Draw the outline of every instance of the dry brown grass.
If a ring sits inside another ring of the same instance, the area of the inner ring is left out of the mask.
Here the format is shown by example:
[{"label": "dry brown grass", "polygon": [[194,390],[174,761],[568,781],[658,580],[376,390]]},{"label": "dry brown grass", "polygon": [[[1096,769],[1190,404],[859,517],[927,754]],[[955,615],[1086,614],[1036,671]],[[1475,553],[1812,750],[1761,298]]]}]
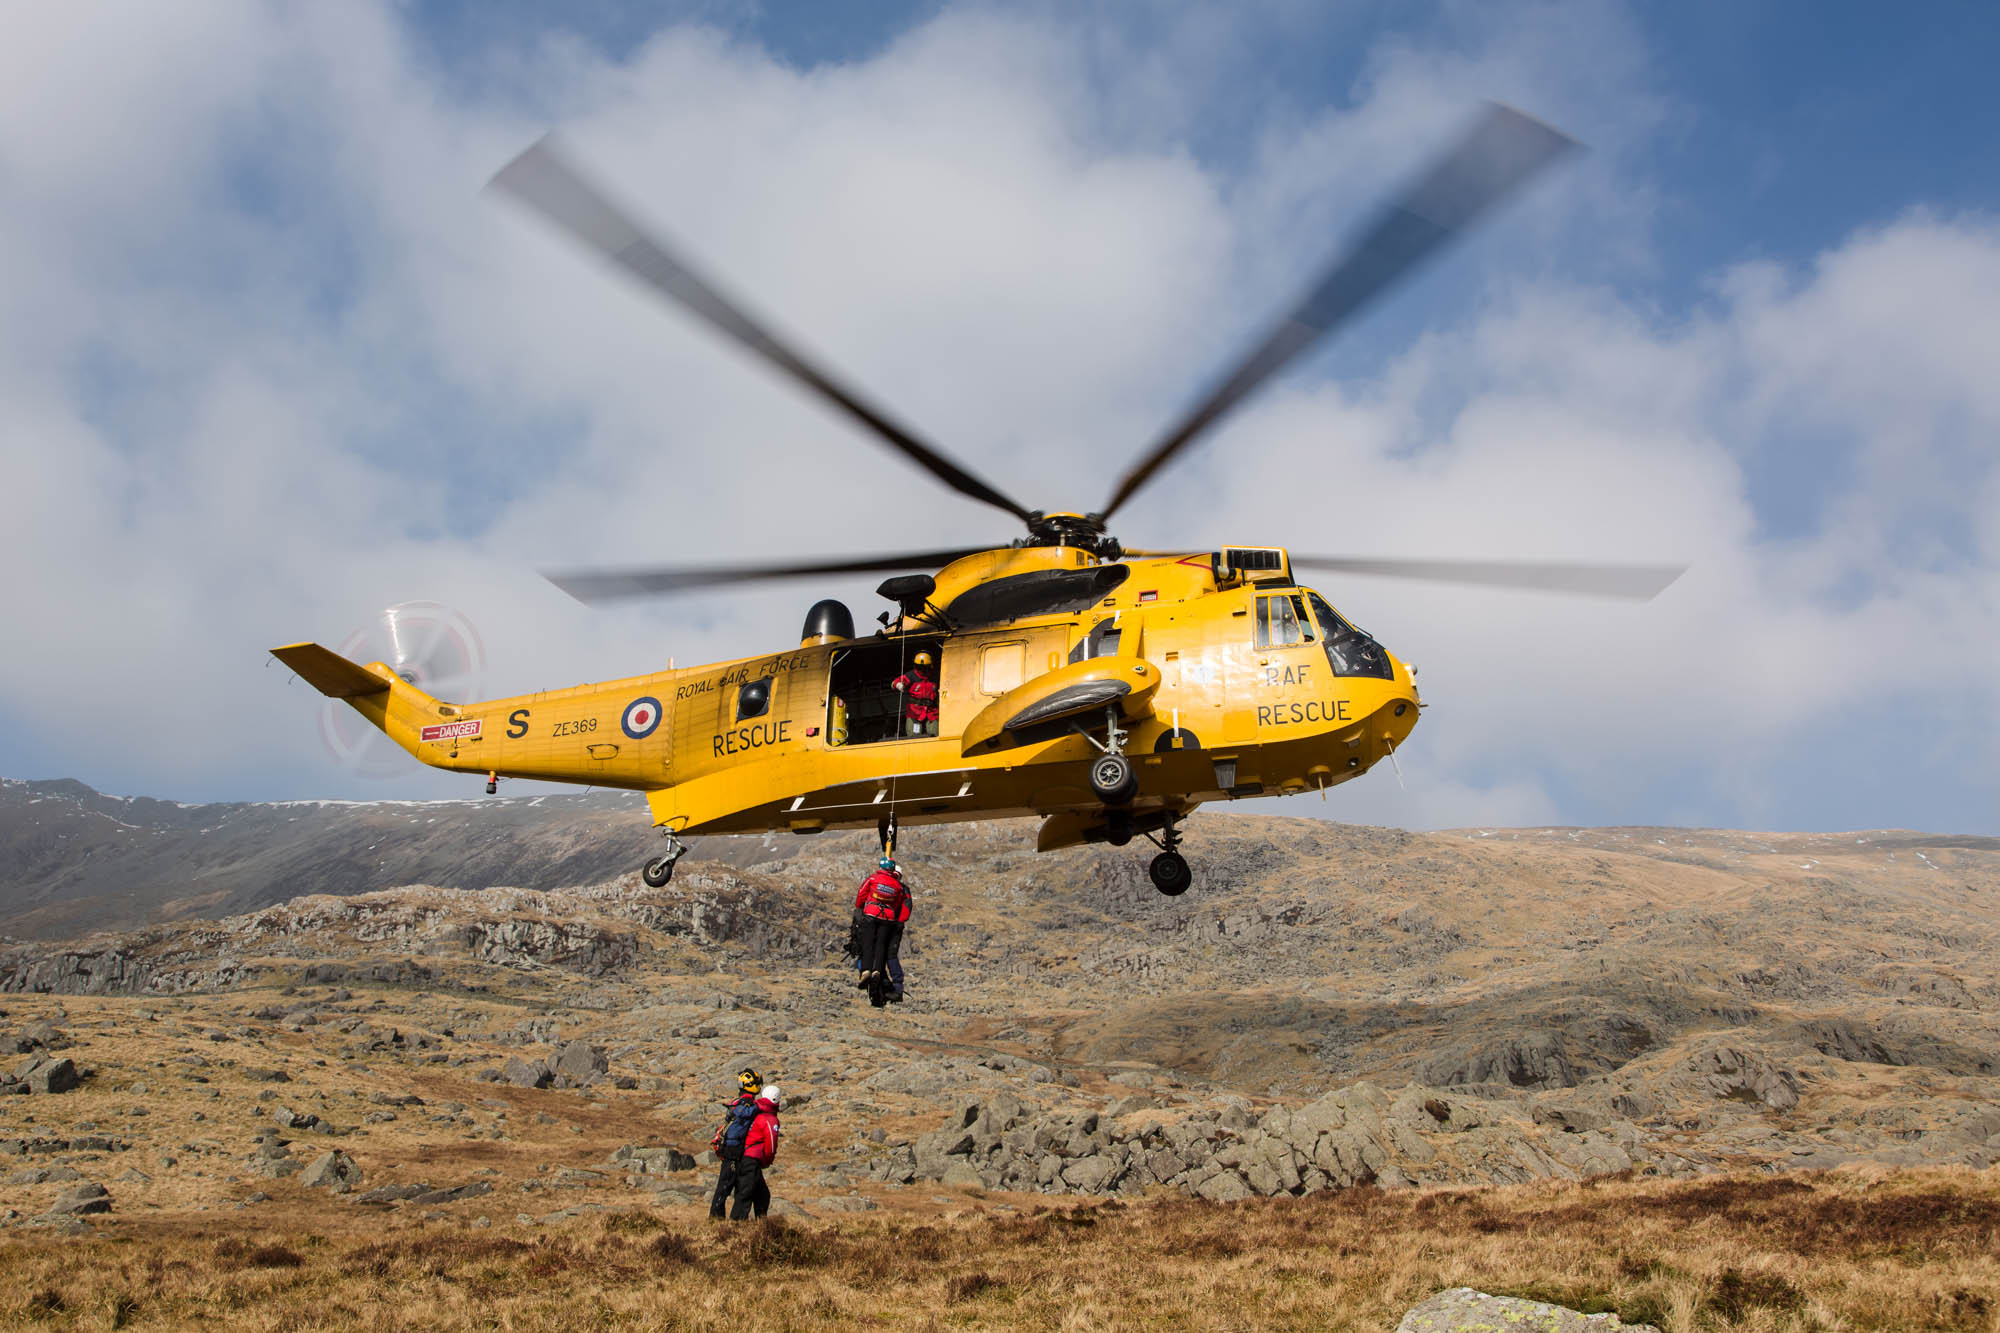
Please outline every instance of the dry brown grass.
[{"label": "dry brown grass", "polygon": [[1406,1308],[1441,1287],[1468,1285],[1656,1323],[1669,1330],[2000,1330],[2000,1171],[1941,1170],[1720,1178],[1690,1183],[1636,1180],[1446,1192],[1361,1190],[1223,1206],[1175,1197],[1074,1206],[985,1198],[946,1218],[885,1214],[837,1223],[780,1218],[742,1225],[707,1224],[698,1213],[612,1212],[559,1229],[405,1220],[342,1209],[292,1212],[297,1225],[166,1218],[118,1221],[87,1238],[19,1235],[0,1246],[0,1319],[12,1326],[407,1330],[463,1327],[532,1330],[608,1326],[684,1329],[899,1328],[1390,1329]]}]

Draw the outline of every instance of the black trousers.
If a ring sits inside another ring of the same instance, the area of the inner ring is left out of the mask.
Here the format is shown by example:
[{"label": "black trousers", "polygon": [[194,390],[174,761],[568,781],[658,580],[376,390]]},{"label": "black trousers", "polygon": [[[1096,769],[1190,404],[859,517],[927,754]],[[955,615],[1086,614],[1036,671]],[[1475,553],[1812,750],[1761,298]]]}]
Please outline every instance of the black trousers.
[{"label": "black trousers", "polygon": [[862,971],[884,972],[889,959],[898,956],[905,923],[864,915],[860,941],[861,949],[859,967]]},{"label": "black trousers", "polygon": [[753,1214],[760,1218],[767,1214],[770,1202],[770,1191],[763,1178],[763,1164],[746,1159],[736,1163],[733,1207],[730,1214],[731,1220],[745,1220]]},{"label": "black trousers", "polygon": [[720,1160],[718,1176],[711,1202],[710,1217],[714,1219],[722,1219],[735,1189],[740,1165],[740,1157],[722,1156]]}]

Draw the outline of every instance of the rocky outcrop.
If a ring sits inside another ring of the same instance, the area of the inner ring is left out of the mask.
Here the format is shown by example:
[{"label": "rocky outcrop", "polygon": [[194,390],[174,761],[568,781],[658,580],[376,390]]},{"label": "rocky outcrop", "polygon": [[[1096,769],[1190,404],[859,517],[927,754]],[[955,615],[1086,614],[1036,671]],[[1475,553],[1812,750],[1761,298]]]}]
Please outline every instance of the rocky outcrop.
[{"label": "rocky outcrop", "polygon": [[1691,1055],[1684,1063],[1684,1068],[1695,1075],[1707,1092],[1714,1097],[1756,1103],[1781,1111],[1793,1108],[1799,1101],[1798,1083],[1794,1074],[1776,1067],[1766,1057],[1729,1046],[1715,1046]]},{"label": "rocky outcrop", "polygon": [[1540,1125],[1521,1118],[1520,1108],[1415,1085],[1393,1094],[1363,1082],[1297,1108],[1277,1107],[1255,1116],[1241,1097],[1193,1110],[1165,1110],[1137,1097],[1101,1113],[1039,1112],[1008,1093],[967,1101],[943,1127],[876,1156],[863,1170],[876,1178],[902,1182],[916,1180],[1057,1193],[1128,1194],[1163,1185],[1216,1201],[1285,1194],[1299,1195],[1356,1185],[1508,1183],[1548,1178],[1576,1178],[1622,1171],[1649,1157],[1632,1125],[1598,1114],[1585,1126],[1581,1113]]}]

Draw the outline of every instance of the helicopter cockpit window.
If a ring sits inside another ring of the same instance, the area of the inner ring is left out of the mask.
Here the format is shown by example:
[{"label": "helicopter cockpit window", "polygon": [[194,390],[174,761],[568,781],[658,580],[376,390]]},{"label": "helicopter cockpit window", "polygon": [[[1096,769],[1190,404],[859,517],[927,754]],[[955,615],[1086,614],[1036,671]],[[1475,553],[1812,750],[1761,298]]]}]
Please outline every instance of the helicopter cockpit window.
[{"label": "helicopter cockpit window", "polygon": [[772,678],[768,677],[747,683],[740,687],[736,715],[738,721],[764,716],[769,707]]},{"label": "helicopter cockpit window", "polygon": [[1084,639],[1080,640],[1070,652],[1068,661],[1073,664],[1084,660],[1116,654],[1120,650],[1121,632],[1115,618],[1106,618],[1095,625]]},{"label": "helicopter cockpit window", "polygon": [[1330,666],[1336,676],[1394,679],[1394,670],[1387,654],[1373,638],[1344,619],[1316,593],[1308,593],[1308,599],[1321,629]]},{"label": "helicopter cockpit window", "polygon": [[1294,594],[1290,598],[1303,642],[1310,643],[1317,641],[1317,635],[1311,619],[1307,612],[1305,601],[1302,596]]}]

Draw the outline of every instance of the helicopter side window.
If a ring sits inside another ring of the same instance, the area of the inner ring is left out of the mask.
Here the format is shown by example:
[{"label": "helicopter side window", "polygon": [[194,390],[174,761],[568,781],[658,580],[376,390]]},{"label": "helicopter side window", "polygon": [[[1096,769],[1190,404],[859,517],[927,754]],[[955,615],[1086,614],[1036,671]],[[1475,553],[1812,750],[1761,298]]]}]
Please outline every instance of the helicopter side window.
[{"label": "helicopter side window", "polygon": [[1295,646],[1310,639],[1310,635],[1301,628],[1301,607],[1295,604],[1295,598],[1284,595],[1271,595],[1258,598],[1256,613],[1256,648],[1269,648]]},{"label": "helicopter side window", "polygon": [[769,709],[772,678],[768,677],[744,684],[739,691],[736,715],[738,721],[763,716]]}]

